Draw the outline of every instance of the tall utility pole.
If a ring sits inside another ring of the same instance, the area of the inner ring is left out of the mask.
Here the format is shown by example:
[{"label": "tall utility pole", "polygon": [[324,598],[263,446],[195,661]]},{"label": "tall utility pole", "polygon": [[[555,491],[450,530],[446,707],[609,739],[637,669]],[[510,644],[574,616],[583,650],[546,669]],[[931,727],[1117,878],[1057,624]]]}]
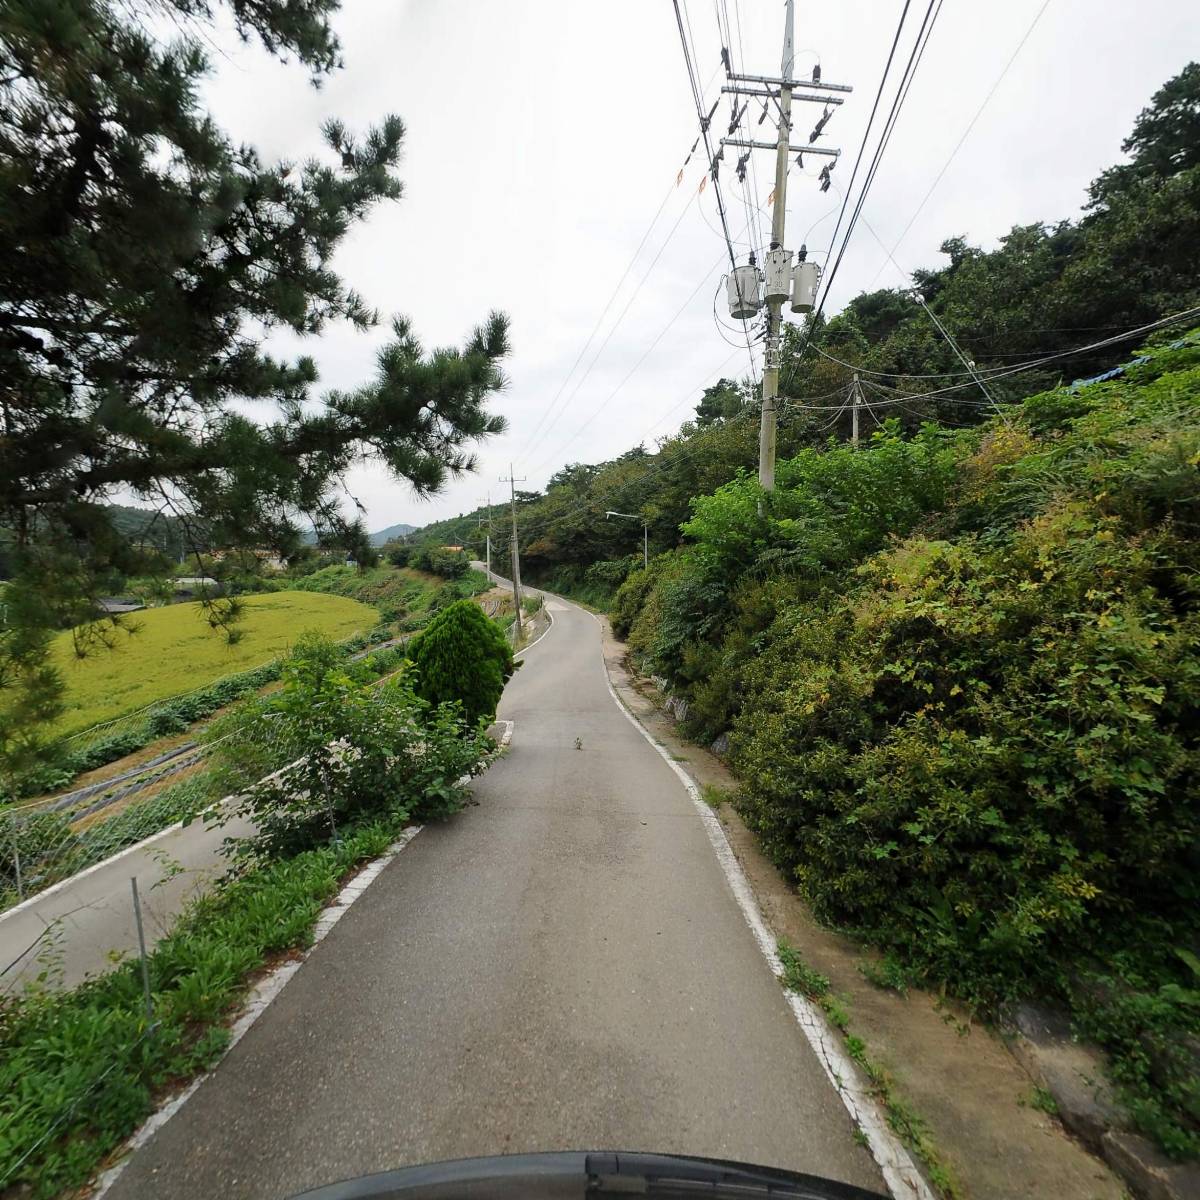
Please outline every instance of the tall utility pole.
[{"label": "tall utility pole", "polygon": [[[782,61],[774,197],[769,267],[776,256],[785,255],[790,267],[791,252],[783,250],[786,213],[786,189],[789,166],[788,155],[790,146],[792,91],[790,83],[794,69],[794,0],[787,0]],[[765,491],[774,491],[777,425],[776,402],[779,390],[782,297],[768,296],[767,332],[762,387],[759,445],[759,481]]]},{"label": "tall utility pole", "polygon": [[492,518],[490,496],[490,491],[485,498],[486,502],[486,517],[477,521],[477,526],[486,526],[486,566],[487,572],[490,578],[491,572],[491,542]]},{"label": "tall utility pole", "polygon": [[812,303],[804,300],[792,270],[792,251],[784,248],[789,153],[797,154],[800,165],[805,154],[829,157],[835,161],[822,171],[823,191],[828,187],[828,174],[841,151],[824,147],[791,144],[792,108],[793,98],[825,104],[824,115],[818,120],[810,141],[819,137],[833,110],[843,100],[827,94],[809,94],[809,90],[819,92],[851,92],[851,86],[821,82],[819,67],[814,70],[812,81],[794,79],[794,0],[786,0],[785,24],[780,77],[729,73],[730,85],[722,87],[722,92],[734,94],[735,115],[738,95],[776,102],[778,113],[777,139],[773,144],[734,137],[721,137],[721,146],[731,145],[747,151],[739,162],[740,166],[752,150],[767,149],[775,151],[775,178],[770,249],[765,264],[767,323],[762,389],[759,449],[759,481],[765,491],[774,490],[781,342],[782,308],[790,293],[793,312],[811,311]]},{"label": "tall utility pole", "polygon": [[510,462],[510,477],[501,477],[500,482],[510,482],[510,491],[512,526],[511,563],[511,572],[515,611],[515,642],[519,643],[522,636],[522,620],[518,532],[515,499],[515,482],[525,481],[526,477],[515,478],[513,468]]}]

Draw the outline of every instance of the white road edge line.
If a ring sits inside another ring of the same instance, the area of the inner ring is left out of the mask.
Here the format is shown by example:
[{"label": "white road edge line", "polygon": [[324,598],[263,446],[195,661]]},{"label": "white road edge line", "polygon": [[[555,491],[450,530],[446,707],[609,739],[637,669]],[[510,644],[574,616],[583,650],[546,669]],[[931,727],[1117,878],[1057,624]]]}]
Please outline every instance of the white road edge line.
[{"label": "white road edge line", "polygon": [[[819,1009],[800,994],[784,990],[791,1010],[831,1083],[863,1135],[891,1193],[898,1200],[937,1200],[934,1194],[900,1140],[891,1131],[870,1094],[855,1063],[850,1059]],[[617,707],[680,779],[701,819],[719,863],[746,922],[773,974],[782,980],[783,968],[774,941],[744,872],[731,847],[719,819],[702,798],[694,780],[652,736],[614,690],[601,649],[601,664],[607,689]],[[602,618],[592,613],[597,622],[603,627]]]},{"label": "white road edge line", "polygon": [[[98,1176],[91,1200],[100,1200],[115,1183],[136,1152],[178,1112],[203,1083],[217,1071],[224,1060],[353,904],[379,875],[421,831],[424,826],[411,826],[403,831],[383,855],[369,862],[344,886],[331,903],[319,913],[313,931],[313,942],[298,959],[285,962],[270,972],[251,990],[238,1017],[232,1026],[230,1040],[215,1065],[196,1078],[177,1095],[165,1101],[120,1148],[121,1159]],[[498,743],[500,749],[508,748],[516,725],[513,720],[502,720],[505,729]],[[465,776],[457,782],[464,783],[471,777]]]}]

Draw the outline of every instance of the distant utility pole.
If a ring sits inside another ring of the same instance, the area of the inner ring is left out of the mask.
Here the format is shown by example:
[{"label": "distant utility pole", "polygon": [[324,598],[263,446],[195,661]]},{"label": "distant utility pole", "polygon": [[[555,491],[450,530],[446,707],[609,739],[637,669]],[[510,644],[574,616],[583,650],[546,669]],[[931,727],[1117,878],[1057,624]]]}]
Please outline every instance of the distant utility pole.
[{"label": "distant utility pole", "polygon": [[519,642],[522,635],[522,621],[518,532],[515,499],[515,482],[525,481],[526,477],[515,478],[513,468],[510,462],[510,477],[501,477],[500,482],[510,482],[511,515],[512,520],[511,571],[515,610],[515,642]]},{"label": "distant utility pole", "polygon": [[[763,373],[759,449],[759,480],[765,491],[774,490],[782,312],[783,303],[791,297],[792,312],[811,312],[818,279],[816,264],[806,262],[804,249],[793,271],[791,251],[784,248],[789,153],[795,153],[802,167],[804,154],[827,156],[835,160],[822,170],[822,192],[829,188],[829,173],[840,154],[840,150],[791,143],[793,89],[850,92],[851,86],[821,82],[819,66],[814,69],[812,81],[794,79],[794,0],[787,0],[780,78],[729,73],[730,84],[722,87],[722,92],[734,94],[735,113],[738,94],[775,101],[779,113],[776,143],[726,137],[720,142],[746,151],[739,161],[740,168],[754,149],[774,150],[776,157],[771,242],[765,265],[765,287],[760,298],[758,288],[764,277],[753,263],[748,267],[738,267],[731,273],[729,295],[734,317],[745,317],[747,309],[757,311],[764,300],[767,308],[766,344]],[[812,95],[804,93],[794,98],[826,105],[809,140],[819,137],[833,110],[842,100],[830,95]]]},{"label": "distant utility pole", "polygon": [[641,521],[643,524],[643,530],[644,568],[648,568],[648,521],[644,517],[634,514],[623,513],[610,510],[606,512],[606,519],[615,516]]},{"label": "distant utility pole", "polygon": [[491,538],[492,520],[490,496],[490,491],[486,497],[486,517],[477,521],[477,526],[486,526],[486,566],[488,575],[491,576]]}]

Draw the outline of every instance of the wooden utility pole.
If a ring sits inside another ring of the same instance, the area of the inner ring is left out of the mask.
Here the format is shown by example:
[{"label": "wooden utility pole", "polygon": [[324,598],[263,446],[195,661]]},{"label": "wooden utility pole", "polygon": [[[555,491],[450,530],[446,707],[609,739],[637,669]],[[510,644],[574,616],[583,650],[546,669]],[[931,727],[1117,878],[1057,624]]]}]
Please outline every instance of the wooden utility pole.
[{"label": "wooden utility pole", "polygon": [[523,634],[522,619],[519,552],[518,531],[515,498],[515,482],[525,481],[526,477],[515,478],[513,468],[510,462],[510,477],[501,477],[500,482],[510,482],[510,496],[512,525],[511,572],[515,611],[515,643],[519,643]]}]

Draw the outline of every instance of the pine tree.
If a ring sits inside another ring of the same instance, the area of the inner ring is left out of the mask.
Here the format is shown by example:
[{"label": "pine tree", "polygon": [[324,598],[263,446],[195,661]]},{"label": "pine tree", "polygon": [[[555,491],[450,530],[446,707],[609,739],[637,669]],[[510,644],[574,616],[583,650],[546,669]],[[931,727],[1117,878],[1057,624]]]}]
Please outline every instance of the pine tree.
[{"label": "pine tree", "polygon": [[[159,0],[153,9],[186,33],[164,41],[139,21],[146,8],[112,0],[7,0],[0,12],[0,536],[9,570],[8,618],[0,634],[0,754],[36,739],[54,708],[45,633],[92,619],[107,576],[146,573],[145,553],[109,519],[107,501],[129,495],[177,519],[192,550],[265,546],[296,555],[307,524],[352,550],[366,548],[364,526],[342,514],[332,492],[351,465],[372,457],[424,495],[473,465],[470,444],[504,428],[485,401],[503,383],[499,363],[507,350],[507,322],[495,313],[458,349],[425,350],[401,317],[362,387],[318,396],[312,359],[282,360],[263,351],[263,336],[279,328],[314,336],[335,320],[366,330],[380,318],[332,269],[332,257],[348,230],[378,204],[401,196],[396,169],[405,130],[394,115],[356,136],[336,120],[325,124],[326,153],[310,161],[265,163],[252,148],[233,144],[201,106],[197,87],[207,67],[200,36],[216,16],[209,0]],[[242,36],[310,69],[316,80],[339,67],[339,47],[329,23],[338,0],[224,0]],[[251,402],[261,411],[251,419],[232,402]]]}]

